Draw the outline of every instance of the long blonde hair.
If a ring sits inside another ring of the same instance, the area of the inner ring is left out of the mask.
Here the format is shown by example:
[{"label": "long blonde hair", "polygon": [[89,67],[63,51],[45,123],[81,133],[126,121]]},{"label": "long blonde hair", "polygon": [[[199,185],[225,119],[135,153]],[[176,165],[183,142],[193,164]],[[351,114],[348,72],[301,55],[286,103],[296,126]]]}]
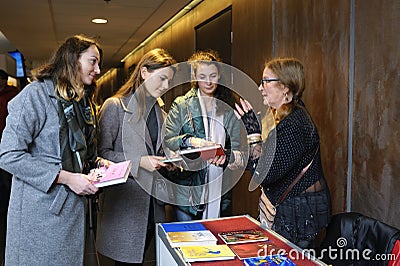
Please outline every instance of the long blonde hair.
[{"label": "long blonde hair", "polygon": [[91,85],[84,85],[80,77],[80,71],[81,65],[79,61],[81,54],[87,50],[90,46],[95,45],[100,53],[100,60],[99,64],[101,67],[103,52],[98,43],[91,39],[82,35],[76,35],[66,39],[55,52],[47,63],[33,70],[32,69],[33,78],[42,81],[46,78],[51,78],[55,86],[56,94],[68,101],[73,100],[80,101],[87,92],[91,98],[97,85],[95,79]]},{"label": "long blonde hair", "polygon": [[141,74],[141,69],[145,66],[150,73],[158,69],[174,65],[176,62],[174,58],[164,49],[160,48],[156,48],[146,53],[140,60],[132,73],[129,78],[123,86],[118,90],[114,96],[120,98],[135,93],[139,104],[139,108],[138,112],[139,116],[138,119],[142,118],[144,111],[146,108],[145,94],[144,90],[138,90],[144,81]]}]

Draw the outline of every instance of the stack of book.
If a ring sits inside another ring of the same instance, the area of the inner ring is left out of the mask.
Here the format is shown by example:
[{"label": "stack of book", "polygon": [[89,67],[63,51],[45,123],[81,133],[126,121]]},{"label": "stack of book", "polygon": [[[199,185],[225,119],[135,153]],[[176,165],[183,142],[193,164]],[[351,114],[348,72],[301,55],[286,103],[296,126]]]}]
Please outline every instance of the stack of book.
[{"label": "stack of book", "polygon": [[166,223],[161,225],[172,248],[177,248],[187,262],[204,261],[225,260],[234,259],[235,255],[227,245],[217,245],[217,238],[213,235],[211,231],[206,229],[200,222],[182,222],[178,223]]},{"label": "stack of book", "polygon": [[295,264],[284,255],[287,253],[285,249],[280,248],[270,241],[265,231],[258,229],[249,229],[247,230],[243,230],[223,232],[218,233],[219,237],[224,241],[240,260],[242,260],[245,265],[284,265],[291,266]]},{"label": "stack of book", "polygon": [[168,240],[171,246],[171,247],[192,246],[215,245],[217,244],[217,238],[199,222],[189,222],[187,223],[177,223],[161,224],[162,227],[166,234]]},{"label": "stack of book", "polygon": [[186,262],[193,262],[227,260],[234,260],[236,257],[246,265],[283,265],[291,266],[296,265],[286,257],[286,251],[273,244],[269,239],[266,232],[261,229],[253,229],[232,231],[220,232],[216,235],[225,243],[217,245],[218,238],[200,222],[192,221],[188,222],[168,223],[160,224],[165,232],[166,237],[172,247],[178,250]]}]

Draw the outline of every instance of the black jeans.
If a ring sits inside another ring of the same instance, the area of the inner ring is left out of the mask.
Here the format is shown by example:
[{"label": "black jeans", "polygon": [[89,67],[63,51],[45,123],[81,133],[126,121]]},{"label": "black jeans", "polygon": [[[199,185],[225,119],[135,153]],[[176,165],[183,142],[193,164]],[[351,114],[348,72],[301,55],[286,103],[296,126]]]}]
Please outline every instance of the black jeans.
[{"label": "black jeans", "polygon": [[331,216],[331,205],[329,191],[326,187],[324,190],[317,192],[309,193],[305,193],[286,199],[277,207],[277,211],[272,229],[290,241],[302,248],[315,248],[315,240],[319,232],[323,230],[329,223]]}]

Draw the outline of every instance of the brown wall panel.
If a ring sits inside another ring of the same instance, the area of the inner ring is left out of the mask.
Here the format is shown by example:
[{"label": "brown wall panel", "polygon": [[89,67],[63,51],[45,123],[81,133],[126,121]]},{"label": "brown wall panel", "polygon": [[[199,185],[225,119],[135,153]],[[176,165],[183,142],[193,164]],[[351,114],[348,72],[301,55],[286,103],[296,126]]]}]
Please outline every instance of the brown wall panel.
[{"label": "brown wall panel", "polygon": [[194,34],[193,15],[192,11],[190,13],[181,19],[176,23],[172,27],[171,40],[172,38],[171,45],[171,52],[175,58],[179,62],[186,61],[191,54],[193,53],[195,45],[194,40]]},{"label": "brown wall panel", "polygon": [[367,1],[357,0],[355,7],[355,72],[354,95],[354,113],[353,156],[352,209],[381,220],[400,228],[400,210],[399,206],[400,198],[399,190],[400,174],[400,137],[399,133],[400,103],[400,92],[398,88],[400,83],[400,31],[398,25],[400,17],[400,5],[399,1],[384,0],[380,1]]},{"label": "brown wall panel", "polygon": [[[272,29],[271,0],[262,1],[256,0],[249,0],[245,1],[239,0],[232,0],[232,25],[233,33],[232,56],[232,65],[245,73],[253,79],[258,85],[261,78],[264,65],[266,61],[272,57]],[[250,92],[246,89],[242,96],[253,103],[255,109],[259,110],[264,108],[259,98],[259,92],[256,90]]]},{"label": "brown wall panel", "polygon": [[[265,61],[271,57],[272,46],[271,1],[247,0],[248,1],[236,0],[232,0],[232,28],[233,32],[232,55],[232,66],[243,72],[251,78],[258,84],[258,80],[261,80],[262,73]],[[249,193],[248,187],[251,176],[247,170],[234,189],[233,198],[233,209],[235,214],[249,213],[255,218],[258,214],[258,198],[260,194],[259,189]],[[257,90],[257,84],[249,88],[237,88],[236,91],[243,97],[251,102],[255,110],[261,111],[265,108],[260,100],[259,93]]]},{"label": "brown wall panel", "polygon": [[324,0],[306,1],[286,0],[288,1],[276,1],[275,12],[275,49],[277,57],[297,57],[304,63],[306,74],[306,89],[303,95],[303,99],[318,128],[321,140],[321,153],[325,175],[331,191],[334,212],[341,212],[345,210],[346,202],[347,160],[348,112],[348,92],[349,76],[348,72],[349,56],[349,1],[345,0],[335,1]]}]

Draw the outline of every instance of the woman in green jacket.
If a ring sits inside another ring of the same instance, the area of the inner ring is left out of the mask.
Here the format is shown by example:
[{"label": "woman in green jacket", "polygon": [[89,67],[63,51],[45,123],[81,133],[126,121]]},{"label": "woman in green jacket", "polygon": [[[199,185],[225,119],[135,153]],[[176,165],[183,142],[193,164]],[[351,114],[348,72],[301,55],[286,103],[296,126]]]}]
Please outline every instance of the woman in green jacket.
[{"label": "woman in green jacket", "polygon": [[180,185],[176,190],[176,201],[175,212],[177,221],[214,218],[230,215],[231,211],[231,189],[236,182],[231,171],[243,165],[243,157],[240,151],[240,122],[235,116],[233,111],[235,100],[232,92],[227,88],[220,85],[222,62],[215,51],[210,50],[195,52],[188,60],[191,66],[193,80],[191,89],[183,96],[177,97],[174,101],[167,116],[165,137],[164,141],[167,148],[175,151],[191,147],[197,147],[221,144],[225,151],[225,155],[215,157],[201,163],[194,170],[193,165],[187,164],[187,169],[171,181]]}]

